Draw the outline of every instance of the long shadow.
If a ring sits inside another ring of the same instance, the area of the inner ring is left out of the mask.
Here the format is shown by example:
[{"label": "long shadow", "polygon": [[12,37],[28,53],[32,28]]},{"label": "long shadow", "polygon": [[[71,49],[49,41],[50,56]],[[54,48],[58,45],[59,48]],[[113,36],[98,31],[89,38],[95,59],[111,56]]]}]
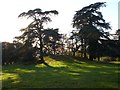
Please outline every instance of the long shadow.
[{"label": "long shadow", "polygon": [[58,61],[73,61],[73,58],[69,57],[70,56],[60,55],[50,55],[49,54],[50,58],[52,58]]},{"label": "long shadow", "polygon": [[[9,83],[10,84],[9,88],[22,88],[20,87],[27,88],[31,88],[28,84],[29,79],[32,79],[32,81],[36,80],[36,83],[35,81],[32,88],[56,88],[56,87],[59,88],[69,88],[67,87],[71,88],[80,87],[86,88],[86,85],[83,84],[87,82],[85,81],[91,82],[89,81],[93,82],[95,79],[96,81],[101,79],[101,75],[102,75],[102,77],[106,76],[101,74],[97,72],[95,73],[97,74],[93,73],[95,69],[89,69],[89,72],[79,71],[73,71],[68,69],[70,68],[61,67],[57,67],[53,68],[45,67],[41,68],[35,67],[30,67],[32,68],[27,69],[29,68],[25,68],[23,69],[29,70],[35,70],[35,72],[21,72],[17,73],[20,78],[20,82],[16,83],[13,84],[14,80],[13,78],[12,80],[12,78],[8,80],[8,79],[3,81],[3,84]],[[72,82],[72,84],[79,83],[79,85],[71,86],[68,85],[71,84]],[[38,83],[42,85],[39,87],[36,85],[35,84],[37,84]],[[92,75],[91,74],[95,76],[93,77],[94,76],[90,77],[90,78],[88,77]],[[100,77],[96,76],[96,75],[100,75]],[[78,86],[80,85],[84,85],[82,86]],[[64,83],[61,82],[65,81],[64,82]],[[98,82],[103,82],[101,81],[100,81]],[[95,87],[93,86],[92,86],[90,87]],[[55,85],[52,84],[54,83]],[[24,68],[20,68],[22,69]],[[85,68],[84,70],[86,70]],[[55,83],[56,81],[56,85]],[[86,80],[87,79],[89,80]],[[69,81],[66,81],[67,80]],[[89,85],[88,86],[89,88]]]},{"label": "long shadow", "polygon": [[[16,66],[12,68],[13,69],[7,71],[7,67],[5,70],[4,68],[4,72],[13,74],[17,74],[19,78],[18,77],[19,82],[13,83],[18,79],[10,78],[3,80],[3,87],[14,88],[22,88],[20,87],[27,88],[81,88],[79,87],[85,88],[89,87],[87,88],[93,87],[91,88],[98,87],[108,87],[101,84],[102,83],[108,82],[109,80],[107,81],[104,80],[104,77],[109,78],[115,77],[114,74],[113,69],[112,72],[108,69],[104,70],[105,67],[96,68],[92,68],[85,66],[84,66],[81,68],[82,63],[78,63],[78,61],[74,62],[78,64],[74,64],[73,58],[65,56],[49,56],[52,58],[56,60],[60,60],[65,62],[65,64],[69,65],[73,65],[72,67],[77,69],[72,69],[68,67],[60,66],[62,67],[46,67],[48,66],[40,67],[36,67],[35,65],[23,66]],[[114,79],[116,80],[110,80],[112,81],[115,83],[117,78]],[[30,81],[34,81],[35,82],[30,82]],[[113,86],[116,87],[117,87],[117,85]],[[94,83],[98,83],[98,85],[96,84]],[[112,77],[110,76],[113,75]],[[6,86],[7,85],[9,86]]]},{"label": "long shadow", "polygon": [[77,61],[78,64],[82,64],[80,61],[82,60],[79,60],[73,57],[66,55],[50,55],[49,57],[57,61],[62,61],[66,63],[67,65],[71,65],[68,63],[76,63]]}]

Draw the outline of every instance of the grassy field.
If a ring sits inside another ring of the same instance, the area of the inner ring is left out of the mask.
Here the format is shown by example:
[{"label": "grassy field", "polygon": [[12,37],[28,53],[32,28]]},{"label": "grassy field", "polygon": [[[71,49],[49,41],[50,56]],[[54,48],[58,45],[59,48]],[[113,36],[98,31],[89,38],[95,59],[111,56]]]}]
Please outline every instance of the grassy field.
[{"label": "grassy field", "polygon": [[41,64],[35,65],[11,65],[3,66],[2,69],[2,87],[5,88],[118,88],[118,69],[118,64],[107,64],[90,61],[83,61],[77,60],[66,56],[57,56],[55,57],[45,57],[46,62],[47,62],[53,67],[48,67]]}]

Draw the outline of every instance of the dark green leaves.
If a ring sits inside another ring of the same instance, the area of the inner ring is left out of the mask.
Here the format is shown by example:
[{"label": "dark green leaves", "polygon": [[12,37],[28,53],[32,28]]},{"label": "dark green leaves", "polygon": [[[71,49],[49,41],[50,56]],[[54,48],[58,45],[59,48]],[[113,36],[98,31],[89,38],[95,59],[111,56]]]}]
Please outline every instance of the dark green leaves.
[{"label": "dark green leaves", "polygon": [[102,36],[104,36],[98,33],[104,33],[104,31],[102,30],[107,29],[111,29],[110,24],[105,22],[105,19],[104,21],[103,16],[101,12],[99,11],[100,7],[101,7],[105,6],[105,2],[99,2],[95,3],[85,7],[80,10],[76,11],[76,13],[73,18],[73,27],[77,28],[78,29],[82,31],[79,31],[83,34],[80,34],[84,36],[84,33],[86,37],[91,36],[98,35],[97,38],[98,40],[98,37]]},{"label": "dark green leaves", "polygon": [[[33,10],[29,10],[28,12],[24,12],[19,15],[18,17],[22,17],[33,18],[33,19],[38,18],[43,16],[46,17],[49,15],[54,14],[54,15],[58,15],[58,11],[54,10],[48,11],[42,11],[41,9],[37,8]],[[48,21],[49,21],[49,20],[48,19]]]},{"label": "dark green leaves", "polygon": [[97,2],[99,3],[92,4],[83,8],[80,10],[76,11],[76,13],[73,18],[73,27],[76,27],[77,29],[81,27],[86,24],[94,24],[95,25],[99,23],[100,22],[106,23],[105,22],[105,20],[104,20],[101,12],[99,11],[98,11],[100,7],[105,6],[105,2],[100,3],[102,2]]}]

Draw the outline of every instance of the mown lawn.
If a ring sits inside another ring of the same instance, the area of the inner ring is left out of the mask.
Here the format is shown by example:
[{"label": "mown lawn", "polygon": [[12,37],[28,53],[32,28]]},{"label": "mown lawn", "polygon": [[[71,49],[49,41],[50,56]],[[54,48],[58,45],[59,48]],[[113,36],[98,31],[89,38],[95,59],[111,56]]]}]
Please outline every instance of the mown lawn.
[{"label": "mown lawn", "polygon": [[43,65],[37,64],[39,65],[7,65],[2,67],[2,87],[5,88],[118,88],[118,73],[119,71],[118,64],[107,64],[90,61],[79,61],[69,57],[60,56],[56,57],[45,57],[45,60],[53,67],[48,67]]}]

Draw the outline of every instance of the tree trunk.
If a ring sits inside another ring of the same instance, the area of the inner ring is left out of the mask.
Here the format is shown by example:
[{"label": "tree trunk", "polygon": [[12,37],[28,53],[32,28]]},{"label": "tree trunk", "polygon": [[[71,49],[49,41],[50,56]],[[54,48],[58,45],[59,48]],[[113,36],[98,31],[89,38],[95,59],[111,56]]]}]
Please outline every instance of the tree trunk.
[{"label": "tree trunk", "polygon": [[53,51],[55,56],[56,52],[56,46],[55,48],[56,43],[54,41],[53,43]]},{"label": "tree trunk", "polygon": [[100,61],[100,56],[97,57],[98,61]]},{"label": "tree trunk", "polygon": [[83,43],[83,38],[81,38],[81,57],[83,58],[84,53],[83,52],[84,49],[82,48],[84,48]]},{"label": "tree trunk", "polygon": [[49,66],[44,60],[44,59],[43,55],[44,57],[43,52],[43,45],[42,38],[41,35],[39,39],[40,41],[40,64],[42,64],[42,63],[47,66]]},{"label": "tree trunk", "polygon": [[54,56],[56,53],[56,51],[54,47]]},{"label": "tree trunk", "polygon": [[86,59],[87,58],[86,51],[84,51],[84,58]]},{"label": "tree trunk", "polygon": [[75,56],[75,49],[73,52],[73,56]]},{"label": "tree trunk", "polygon": [[86,46],[86,41],[84,39],[84,57],[86,60],[87,56],[86,53],[87,55]]},{"label": "tree trunk", "polygon": [[89,60],[93,61],[93,54],[90,54],[89,56]]}]

